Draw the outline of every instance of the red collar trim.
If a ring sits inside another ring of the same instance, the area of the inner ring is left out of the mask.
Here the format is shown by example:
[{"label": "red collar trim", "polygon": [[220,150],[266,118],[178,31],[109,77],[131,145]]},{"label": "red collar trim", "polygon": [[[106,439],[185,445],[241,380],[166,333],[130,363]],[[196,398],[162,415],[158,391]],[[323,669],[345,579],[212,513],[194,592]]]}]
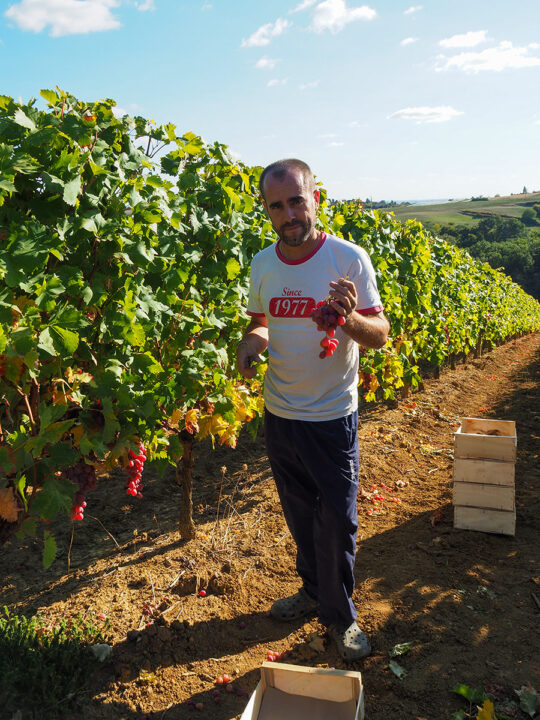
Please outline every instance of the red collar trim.
[{"label": "red collar trim", "polygon": [[276,253],[279,259],[284,263],[290,265],[296,265],[301,264],[305,262],[315,255],[325,242],[327,236],[325,232],[321,232],[320,235],[319,241],[314,249],[307,255],[299,259],[294,260],[287,258],[282,254],[280,250],[280,246],[281,240],[276,243]]}]

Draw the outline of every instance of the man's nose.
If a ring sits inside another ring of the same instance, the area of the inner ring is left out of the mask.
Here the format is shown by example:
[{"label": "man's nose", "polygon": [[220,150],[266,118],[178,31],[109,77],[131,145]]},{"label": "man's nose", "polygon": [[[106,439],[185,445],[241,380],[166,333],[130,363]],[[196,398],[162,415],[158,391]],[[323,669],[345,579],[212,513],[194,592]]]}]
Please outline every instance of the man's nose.
[{"label": "man's nose", "polygon": [[295,216],[295,211],[293,207],[291,206],[286,206],[285,210],[287,218],[294,218]]}]

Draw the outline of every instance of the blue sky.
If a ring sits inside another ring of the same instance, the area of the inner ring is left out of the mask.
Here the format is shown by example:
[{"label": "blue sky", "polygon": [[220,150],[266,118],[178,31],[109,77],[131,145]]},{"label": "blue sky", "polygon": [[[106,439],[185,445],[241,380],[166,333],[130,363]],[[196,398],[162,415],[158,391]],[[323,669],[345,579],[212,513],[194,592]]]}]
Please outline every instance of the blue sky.
[{"label": "blue sky", "polygon": [[0,93],[27,101],[43,88],[60,87],[83,99],[114,98],[121,113],[139,114],[224,143],[248,165],[264,165],[278,158],[296,156],[307,161],[332,198],[417,199],[462,197],[540,189],[540,0],[374,0],[365,4],[351,0],[7,0],[0,0]]}]

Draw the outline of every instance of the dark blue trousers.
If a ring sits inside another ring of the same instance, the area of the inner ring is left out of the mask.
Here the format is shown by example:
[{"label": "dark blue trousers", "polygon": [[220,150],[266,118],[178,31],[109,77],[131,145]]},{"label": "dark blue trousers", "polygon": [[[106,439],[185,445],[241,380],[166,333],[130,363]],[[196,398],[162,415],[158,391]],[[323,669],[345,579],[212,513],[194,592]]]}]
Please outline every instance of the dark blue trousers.
[{"label": "dark blue trousers", "polygon": [[296,567],[307,593],[320,602],[320,621],[324,624],[350,625],[357,616],[352,600],[354,585],[354,563],[358,522],[356,501],[358,488],[358,412],[336,420],[315,422],[280,418],[265,410],[265,432],[267,452],[286,521],[297,548]]}]

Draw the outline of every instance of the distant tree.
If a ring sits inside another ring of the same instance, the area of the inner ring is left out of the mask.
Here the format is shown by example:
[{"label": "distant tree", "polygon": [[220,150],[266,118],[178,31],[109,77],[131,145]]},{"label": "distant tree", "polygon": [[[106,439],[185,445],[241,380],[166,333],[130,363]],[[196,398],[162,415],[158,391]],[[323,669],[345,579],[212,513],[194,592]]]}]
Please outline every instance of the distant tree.
[{"label": "distant tree", "polygon": [[524,186],[522,192],[522,194],[527,194],[528,192],[527,188],[525,187],[527,186]]},{"label": "distant tree", "polygon": [[522,223],[528,226],[536,225],[537,221],[537,214],[533,208],[526,208],[523,212],[521,218]]},{"label": "distant tree", "polygon": [[[467,250],[472,256],[490,264],[493,268],[500,268],[529,293],[540,300],[540,222],[534,222],[532,227],[527,227],[519,218],[507,218],[495,215],[491,215],[481,219],[477,224],[472,226],[460,225],[442,225],[433,229],[437,234],[452,243]],[[533,212],[535,220],[538,216],[532,208],[527,208]]]}]

